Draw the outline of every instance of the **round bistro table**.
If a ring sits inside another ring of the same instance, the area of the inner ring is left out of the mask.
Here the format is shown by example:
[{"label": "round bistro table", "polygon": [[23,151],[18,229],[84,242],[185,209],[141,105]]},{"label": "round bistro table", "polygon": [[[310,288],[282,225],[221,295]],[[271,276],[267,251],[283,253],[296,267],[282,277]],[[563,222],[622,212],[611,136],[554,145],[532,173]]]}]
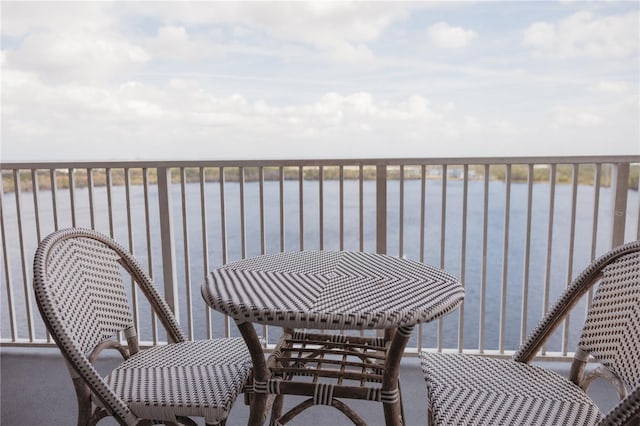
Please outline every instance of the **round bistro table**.
[{"label": "round bistro table", "polygon": [[[306,408],[319,404],[336,407],[359,426],[366,422],[340,399],[363,399],[382,403],[386,425],[402,425],[404,420],[398,377],[401,357],[416,323],[432,321],[454,310],[463,301],[464,289],[458,279],[438,268],[402,258],[372,253],[340,251],[301,251],[263,255],[228,264],[212,271],[202,286],[202,296],[210,307],[234,319],[251,353],[253,364],[253,382],[247,384],[250,406],[249,425],[262,425],[270,408],[272,424],[285,424]],[[266,361],[263,346],[254,328],[253,323],[283,327],[283,335]],[[309,398],[282,415],[284,395],[301,395]],[[344,330],[385,330],[384,337],[367,337]]]}]

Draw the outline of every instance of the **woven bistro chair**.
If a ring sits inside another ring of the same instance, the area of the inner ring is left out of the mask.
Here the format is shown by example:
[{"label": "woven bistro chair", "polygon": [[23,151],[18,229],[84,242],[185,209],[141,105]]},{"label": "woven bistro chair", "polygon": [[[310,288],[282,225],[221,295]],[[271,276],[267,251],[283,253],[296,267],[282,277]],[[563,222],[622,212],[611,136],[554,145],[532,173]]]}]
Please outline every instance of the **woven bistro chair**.
[{"label": "woven bistro chair", "polygon": [[[427,385],[427,405],[431,424],[500,425],[640,425],[640,240],[615,248],[591,263],[569,286],[557,302],[532,332],[511,360],[496,359],[464,354],[421,353],[421,362]],[[577,301],[599,282],[588,312],[568,379],[554,372],[529,364],[547,339]],[[608,413],[602,413],[586,392],[589,385],[597,377],[609,378],[615,385],[622,401]],[[599,362],[600,367],[585,375],[585,364],[590,357]]]},{"label": "woven bistro chair", "polygon": [[[195,341],[189,341],[164,299],[160,296],[151,279],[128,251],[111,239],[92,230],[68,229],[52,233],[39,244],[34,259],[34,284],[37,303],[46,326],[67,362],[78,400],[78,425],[92,425],[110,414],[121,425],[143,425],[159,423],[196,425],[190,417],[204,417],[206,425],[224,424],[233,403],[245,384],[251,369],[250,356],[242,338],[229,338]],[[140,350],[136,331],[123,281],[125,274],[130,275],[145,295],[164,327],[171,343]],[[104,348],[117,349],[125,360],[106,377],[102,378],[92,364]],[[122,345],[118,337],[121,333],[126,337],[127,345]]]}]

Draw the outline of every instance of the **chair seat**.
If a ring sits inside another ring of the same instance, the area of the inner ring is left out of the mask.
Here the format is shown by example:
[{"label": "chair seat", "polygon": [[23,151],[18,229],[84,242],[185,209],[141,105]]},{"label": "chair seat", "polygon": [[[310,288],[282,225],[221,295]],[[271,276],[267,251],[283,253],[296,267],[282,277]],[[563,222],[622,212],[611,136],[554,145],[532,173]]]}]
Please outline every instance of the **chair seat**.
[{"label": "chair seat", "polygon": [[235,399],[242,390],[250,372],[251,364],[250,355],[242,338],[229,338],[183,342],[153,347],[135,354],[118,366],[105,380],[128,405],[132,412],[138,417],[176,422],[176,416],[193,416],[204,417],[207,424],[216,424],[227,417]]},{"label": "chair seat", "polygon": [[427,402],[434,424],[495,425],[566,425],[570,424],[591,425],[597,424],[602,418],[602,414],[598,408],[580,388],[559,374],[528,364],[506,360],[459,354],[421,353],[421,363],[427,385]]}]

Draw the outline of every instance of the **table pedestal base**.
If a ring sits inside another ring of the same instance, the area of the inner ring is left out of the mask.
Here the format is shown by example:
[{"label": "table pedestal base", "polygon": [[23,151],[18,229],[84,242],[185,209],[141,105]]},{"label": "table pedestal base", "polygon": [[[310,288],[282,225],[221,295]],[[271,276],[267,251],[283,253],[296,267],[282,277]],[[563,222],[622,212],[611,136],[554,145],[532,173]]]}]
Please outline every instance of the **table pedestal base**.
[{"label": "table pedestal base", "polygon": [[[254,358],[254,383],[246,389],[252,393],[250,424],[264,424],[269,398],[275,396],[271,410],[270,425],[284,425],[306,409],[315,405],[325,405],[334,407],[343,413],[356,425],[366,425],[363,419],[340,399],[358,399],[383,403],[386,425],[404,425],[404,416],[398,382],[399,362],[413,327],[388,330],[385,337],[367,337],[339,334],[309,333],[286,329],[268,360]],[[237,324],[254,354],[249,341],[261,348],[253,326],[247,323]],[[309,396],[303,402],[282,414],[284,395]]]}]

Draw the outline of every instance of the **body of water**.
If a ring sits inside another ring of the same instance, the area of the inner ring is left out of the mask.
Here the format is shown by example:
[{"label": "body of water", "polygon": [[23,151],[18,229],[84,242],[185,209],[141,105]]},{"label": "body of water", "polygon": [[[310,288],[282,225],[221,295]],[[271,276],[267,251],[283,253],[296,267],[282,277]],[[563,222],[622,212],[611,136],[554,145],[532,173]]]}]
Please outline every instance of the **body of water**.
[{"label": "body of water", "polygon": [[[484,320],[484,349],[499,349],[502,317],[506,323],[502,339],[506,350],[516,349],[522,337],[523,300],[527,300],[525,330],[530,331],[542,316],[548,275],[550,301],[555,300],[571,278],[589,263],[591,257],[595,191],[592,186],[578,186],[574,225],[572,230],[572,186],[556,185],[553,207],[552,239],[548,243],[551,197],[549,184],[534,184],[530,201],[526,184],[511,184],[509,215],[505,213],[507,194],[505,183],[489,182],[486,219],[484,181],[468,182],[466,236],[463,240],[463,181],[447,181],[445,197],[440,179],[426,182],[424,240],[421,239],[421,181],[408,179],[404,184],[403,232],[400,234],[400,182],[391,180],[388,185],[388,211],[387,254],[404,256],[438,266],[463,279],[466,295],[463,309],[448,316],[439,324],[424,325],[422,346],[433,347],[440,343],[446,348],[457,348],[461,330],[463,348],[477,349]],[[173,186],[176,263],[180,298],[180,322],[186,326],[189,322],[185,300],[188,286],[193,298],[191,309],[194,338],[206,338],[206,314],[199,288],[206,271],[222,264],[261,253],[285,250],[340,250],[340,188],[337,181],[325,181],[321,189],[318,181],[305,181],[302,192],[297,181],[285,181],[283,188],[284,222],[281,228],[279,181],[263,183],[264,217],[260,213],[260,187],[258,183],[245,183],[243,189],[245,217],[241,216],[240,185],[229,181],[224,188],[224,216],[220,206],[220,187],[218,183],[207,183],[204,221],[199,184],[186,184],[185,208],[188,227],[189,266],[185,266],[183,220],[180,185]],[[130,227],[135,256],[162,281],[157,188],[150,186],[146,204],[143,186],[131,186],[131,219],[127,215],[126,187],[112,187],[111,209],[105,187],[93,188],[94,228],[108,234],[111,226],[116,239],[127,247]],[[9,192],[2,197],[12,290],[20,337],[28,337],[23,270],[27,271],[27,281],[31,284],[31,260],[38,240],[33,194],[24,192],[21,197],[25,266],[21,264],[15,196]],[[343,245],[344,250],[360,250],[360,208],[359,181],[344,182]],[[363,185],[363,250],[375,252],[375,181],[365,181]],[[600,188],[595,255],[605,252],[610,245],[611,194],[609,188]],[[52,199],[50,191],[40,191],[38,197],[41,238],[54,229]],[[77,226],[92,227],[88,189],[76,189],[74,208]],[[72,226],[71,202],[68,191],[58,190],[56,194],[58,228]],[[627,217],[626,241],[636,239],[638,220],[638,193],[630,190]],[[6,279],[3,273],[1,302],[2,338],[10,338]],[[571,318],[569,351],[573,349],[585,310],[580,306]],[[140,304],[140,321],[143,339],[151,339],[150,313]],[[227,325],[221,315],[213,312],[211,326],[214,336],[223,336]],[[37,338],[45,335],[33,298],[30,294]],[[560,333],[550,341],[550,350],[559,350],[561,338]],[[207,229],[206,252],[203,237],[203,221]],[[550,268],[547,273],[547,250],[550,243]],[[574,261],[569,263],[569,250],[573,248]],[[321,213],[319,197],[321,190],[324,200]],[[484,292],[486,302],[483,310],[480,301]],[[271,334],[270,341],[278,338],[275,329]],[[443,199],[446,204],[444,220],[442,216]],[[150,221],[147,229],[145,217],[148,213]],[[323,225],[321,246],[320,221]],[[486,220],[487,234],[482,234]],[[462,314],[465,322],[459,326]]]}]

